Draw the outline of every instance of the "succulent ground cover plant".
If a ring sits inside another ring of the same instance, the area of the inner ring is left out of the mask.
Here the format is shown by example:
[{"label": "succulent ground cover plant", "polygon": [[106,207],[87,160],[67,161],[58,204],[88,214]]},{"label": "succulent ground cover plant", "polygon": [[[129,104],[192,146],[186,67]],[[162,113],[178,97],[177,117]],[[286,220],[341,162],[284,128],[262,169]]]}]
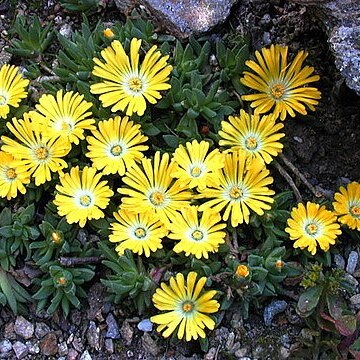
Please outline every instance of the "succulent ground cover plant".
[{"label": "succulent ground cover plant", "polygon": [[[107,288],[109,297],[114,304],[131,299],[132,311],[148,315],[161,335],[187,341],[200,339],[201,348],[207,349],[206,337],[220,320],[219,311],[227,311],[233,301],[240,301],[239,313],[246,319],[251,308],[258,308],[270,298],[286,296],[287,282],[302,279],[298,294],[297,312],[314,326],[335,334],[334,350],[344,336],[352,336],[357,330],[357,320],[346,301],[354,289],[341,272],[334,270],[330,254],[343,241],[342,230],[355,242],[359,240],[360,206],[360,184],[355,180],[338,190],[331,202],[312,193],[307,203],[299,202],[293,194],[295,185],[290,181],[286,193],[275,176],[277,160],[285,145],[286,133],[283,122],[295,121],[295,112],[306,115],[306,107],[314,112],[322,94],[315,86],[319,78],[314,68],[303,64],[308,55],[305,49],[296,54],[288,55],[288,47],[275,44],[254,53],[246,37],[238,38],[236,44],[209,37],[197,39],[191,36],[186,45],[171,37],[161,37],[143,12],[135,10],[126,22],[107,27],[100,22],[92,27],[84,16],[81,28],[68,39],[55,31],[59,47],[52,78],[40,81],[33,78],[31,70],[38,65],[34,52],[45,60],[51,26],[18,21],[14,30],[17,37],[8,48],[25,69],[7,63],[0,68],[0,209],[0,304],[11,308],[14,313],[26,313],[26,306],[51,315],[57,311],[67,316],[73,308],[81,308],[80,298],[86,298],[86,287],[97,276]],[[23,262],[38,270],[39,274],[26,289],[11,275]],[[64,2],[64,7],[73,10],[93,12],[94,2]],[[76,236],[81,229],[98,236],[96,242],[80,242]],[[215,69],[210,66],[210,53],[215,53],[219,66]],[[31,42],[26,34],[36,30],[38,37]],[[32,80],[37,85],[38,98],[26,96],[35,90]],[[341,301],[341,311],[335,312],[333,304]],[[71,261],[69,266],[61,260],[64,255]],[[103,264],[94,265],[94,258]]]}]

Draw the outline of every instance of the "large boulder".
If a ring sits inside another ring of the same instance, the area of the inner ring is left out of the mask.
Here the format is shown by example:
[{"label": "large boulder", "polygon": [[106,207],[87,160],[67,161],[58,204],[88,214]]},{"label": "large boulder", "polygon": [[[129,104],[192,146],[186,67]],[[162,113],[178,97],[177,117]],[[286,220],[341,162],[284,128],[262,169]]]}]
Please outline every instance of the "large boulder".
[{"label": "large boulder", "polygon": [[304,4],[314,9],[313,13],[323,24],[326,29],[328,36],[328,41],[335,58],[335,63],[342,76],[343,76],[348,87],[354,90],[360,96],[360,0],[291,0],[294,2]]},{"label": "large boulder", "polygon": [[225,21],[229,15],[232,5],[238,0],[180,0],[176,1],[172,0],[144,0],[143,3],[152,13],[164,23],[168,30],[177,37],[184,38],[188,37],[191,33],[198,34],[204,33],[210,30],[215,26]]}]

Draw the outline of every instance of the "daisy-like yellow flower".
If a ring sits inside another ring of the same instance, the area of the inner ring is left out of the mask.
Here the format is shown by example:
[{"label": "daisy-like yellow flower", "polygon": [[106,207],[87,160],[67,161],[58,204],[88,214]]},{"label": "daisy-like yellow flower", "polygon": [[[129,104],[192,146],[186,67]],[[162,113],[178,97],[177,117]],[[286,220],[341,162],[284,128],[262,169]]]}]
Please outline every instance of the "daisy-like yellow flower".
[{"label": "daisy-like yellow flower", "polygon": [[18,191],[24,195],[26,191],[24,184],[28,184],[30,181],[30,177],[29,173],[14,166],[14,159],[12,155],[4,152],[0,150],[0,197],[6,197],[8,201],[12,198],[16,198]]},{"label": "daisy-like yellow flower", "polygon": [[264,160],[268,165],[272,160],[275,157],[282,151],[283,145],[278,141],[286,134],[278,132],[285,126],[281,123],[275,123],[273,116],[268,116],[250,115],[243,110],[240,110],[240,116],[238,117],[229,116],[228,121],[221,121],[221,129],[218,134],[222,138],[219,142],[219,146],[231,146],[230,151],[236,151],[240,149],[244,150],[249,157],[255,157]]},{"label": "daisy-like yellow flower", "polygon": [[342,223],[347,225],[351,229],[356,229],[360,232],[360,184],[357,182],[351,182],[346,187],[340,187],[339,192],[335,193],[334,197],[335,201],[333,205],[335,213],[338,217],[338,221]]},{"label": "daisy-like yellow flower", "polygon": [[139,52],[141,45],[141,40],[133,38],[130,44],[130,60],[119,40],[114,40],[111,45],[101,52],[104,63],[97,58],[94,58],[95,65],[92,73],[97,76],[105,80],[92,85],[90,89],[93,94],[101,94],[99,98],[104,107],[112,106],[111,112],[126,111],[126,115],[131,116],[134,112],[140,116],[144,114],[146,107],[146,100],[154,105],[161,96],[160,91],[169,89],[171,85],[167,83],[170,74],[172,70],[172,66],[167,64],[168,56],[162,56],[160,51],[156,51],[157,47],[153,46],[146,54],[140,66],[139,63]]},{"label": "daisy-like yellow flower", "polygon": [[62,169],[67,168],[67,164],[62,158],[67,155],[70,150],[69,143],[61,138],[45,140],[42,136],[40,129],[32,123],[29,114],[25,113],[22,119],[13,118],[12,123],[7,122],[8,128],[18,141],[16,141],[6,136],[1,137],[3,144],[1,148],[4,151],[13,155],[15,159],[14,166],[21,172],[27,172],[35,178],[35,185],[37,186],[51,180],[51,172],[58,172],[62,175]]},{"label": "daisy-like yellow flower", "polygon": [[259,92],[258,94],[243,95],[242,99],[253,102],[249,105],[255,109],[255,114],[259,114],[266,113],[273,109],[275,118],[285,119],[287,114],[293,117],[295,116],[295,111],[303,115],[307,114],[306,105],[310,110],[314,111],[319,99],[321,98],[321,93],[317,88],[304,86],[308,84],[319,80],[319,75],[313,75],[314,68],[308,66],[302,67],[308,53],[304,51],[300,51],[292,62],[288,64],[288,47],[283,47],[279,45],[271,45],[269,50],[268,47],[254,53],[257,61],[249,60],[245,64],[254,72],[244,71],[244,77],[239,80],[246,86]]},{"label": "daisy-like yellow flower", "polygon": [[125,173],[125,171],[131,167],[135,161],[139,161],[143,156],[142,152],[147,150],[148,146],[141,144],[149,138],[142,135],[140,131],[140,125],[136,124],[129,120],[127,116],[122,119],[118,116],[105,121],[98,122],[98,129],[92,131],[92,136],[87,136],[88,148],[89,152],[85,155],[91,159],[93,166],[102,171],[105,175],[118,173],[122,177]]},{"label": "daisy-like yellow flower", "polygon": [[56,94],[56,97],[50,94],[43,94],[39,100],[39,104],[36,105],[37,112],[35,111],[31,112],[31,117],[38,125],[42,130],[44,138],[55,138],[60,137],[74,144],[78,145],[80,140],[85,139],[84,130],[95,130],[95,120],[91,118],[92,112],[88,110],[92,107],[92,103],[84,100],[84,96],[72,91],[63,93],[63,90],[59,90]]},{"label": "daisy-like yellow flower", "polygon": [[213,298],[216,294],[216,290],[211,290],[201,293],[206,281],[206,277],[202,277],[196,283],[197,273],[191,272],[187,276],[186,283],[183,275],[179,273],[174,277],[170,277],[170,285],[161,282],[161,288],[158,288],[152,298],[154,305],[157,309],[168,312],[150,317],[150,319],[153,323],[158,324],[157,331],[161,332],[163,331],[162,335],[166,338],[170,336],[177,329],[177,336],[180,340],[184,338],[189,341],[207,337],[204,330],[206,328],[213,330],[215,326],[215,322],[208,314],[217,312],[221,305]]},{"label": "daisy-like yellow flower", "polygon": [[125,250],[129,249],[134,253],[141,255],[143,254],[147,257],[149,257],[151,253],[156,251],[162,248],[162,238],[168,234],[168,230],[164,226],[158,219],[153,217],[146,213],[140,214],[131,213],[125,210],[119,210],[118,212],[113,214],[117,222],[110,223],[112,232],[109,236],[110,242],[119,243],[115,249],[119,255],[123,255]]},{"label": "daisy-like yellow flower", "polygon": [[95,168],[85,166],[81,172],[78,166],[71,168],[70,173],[67,173],[60,177],[60,184],[56,185],[57,193],[53,202],[57,207],[58,215],[66,217],[68,224],[79,223],[79,227],[84,227],[87,221],[93,219],[99,219],[104,217],[104,212],[100,209],[105,209],[108,205],[111,197],[115,193],[109,188],[107,181],[100,181],[102,176],[99,172],[97,175]]},{"label": "daisy-like yellow flower", "polygon": [[122,203],[121,208],[125,209],[134,213],[145,213],[156,214],[161,221],[165,224],[169,224],[169,218],[175,215],[176,211],[189,206],[189,200],[193,197],[191,193],[180,186],[178,182],[174,182],[170,175],[174,170],[177,165],[169,160],[169,154],[165,153],[161,157],[160,152],[156,152],[154,159],[142,158],[142,169],[138,164],[134,164],[132,168],[128,170],[122,180],[129,188],[124,187],[117,190],[118,192],[126,196],[122,198]]},{"label": "daisy-like yellow flower", "polygon": [[213,253],[218,251],[219,245],[225,242],[224,237],[226,236],[226,232],[220,231],[226,227],[226,223],[220,223],[221,219],[220,214],[212,211],[203,212],[201,218],[199,219],[198,206],[190,206],[189,208],[183,209],[182,208],[181,213],[177,213],[168,226],[170,233],[168,236],[170,239],[179,240],[173,249],[175,253],[185,252],[185,256],[193,255],[198,259],[202,258],[209,259],[208,253],[211,252]]},{"label": "daisy-like yellow flower", "polygon": [[198,142],[196,139],[191,142],[187,142],[185,147],[181,144],[174,152],[173,159],[178,166],[176,170],[170,175],[173,177],[178,179],[182,187],[186,187],[193,188],[198,187],[198,189],[203,190],[208,186],[215,186],[219,184],[219,182],[216,171],[224,167],[224,155],[220,153],[218,149],[216,149],[208,153],[209,147],[209,143],[205,141]]},{"label": "daisy-like yellow flower", "polygon": [[272,197],[275,193],[266,186],[273,182],[273,178],[269,176],[269,170],[265,168],[265,163],[258,159],[247,158],[244,151],[240,150],[236,152],[225,154],[225,167],[217,172],[221,184],[215,188],[208,188],[201,192],[198,198],[212,198],[199,206],[199,211],[205,211],[211,208],[216,212],[221,212],[224,208],[223,220],[231,219],[231,225],[235,227],[244,222],[249,224],[250,210],[260,215],[264,215],[264,210],[269,210],[274,200]]},{"label": "daisy-like yellow flower", "polygon": [[293,247],[303,249],[308,248],[308,251],[313,255],[315,255],[317,250],[317,244],[325,252],[329,250],[330,245],[335,244],[336,237],[341,234],[340,226],[337,222],[336,216],[333,212],[326,210],[325,206],[321,206],[315,203],[307,202],[306,207],[301,203],[292,209],[290,218],[286,221],[288,226],[285,230],[290,236],[290,240],[296,240]]},{"label": "daisy-like yellow flower", "polygon": [[18,71],[19,69],[13,65],[5,64],[0,69],[0,118],[6,119],[7,116],[10,111],[10,106],[14,107],[18,107],[21,99],[26,98],[27,94],[25,90],[29,83],[29,79],[24,79]]}]

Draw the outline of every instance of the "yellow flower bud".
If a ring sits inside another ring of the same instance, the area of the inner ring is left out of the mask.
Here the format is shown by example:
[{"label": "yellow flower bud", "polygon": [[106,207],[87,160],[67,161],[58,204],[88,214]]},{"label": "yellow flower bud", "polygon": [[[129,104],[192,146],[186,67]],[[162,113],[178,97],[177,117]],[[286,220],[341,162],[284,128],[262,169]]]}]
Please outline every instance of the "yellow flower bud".
[{"label": "yellow flower bud", "polygon": [[275,265],[277,269],[278,268],[280,271],[281,269],[284,265],[283,261],[279,259],[280,260],[277,260]]},{"label": "yellow flower bud", "polygon": [[51,235],[52,241],[56,244],[62,243],[61,242],[62,238],[61,234],[57,231],[53,231]]},{"label": "yellow flower bud", "polygon": [[62,286],[65,285],[66,285],[67,281],[68,280],[64,277],[59,277],[57,280],[58,284]]},{"label": "yellow flower bud", "polygon": [[245,265],[238,265],[237,269],[236,270],[236,275],[239,277],[244,277],[244,278],[248,276],[249,274],[249,268]]},{"label": "yellow flower bud", "polygon": [[103,32],[104,36],[110,39],[114,37],[114,33],[113,32],[110,28],[105,28]]}]

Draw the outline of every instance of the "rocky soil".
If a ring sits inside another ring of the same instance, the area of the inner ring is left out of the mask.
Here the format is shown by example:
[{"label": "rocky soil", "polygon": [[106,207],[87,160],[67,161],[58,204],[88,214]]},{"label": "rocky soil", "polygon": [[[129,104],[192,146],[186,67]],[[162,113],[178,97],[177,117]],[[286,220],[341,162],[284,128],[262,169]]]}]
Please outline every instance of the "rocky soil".
[{"label": "rocky soil", "polygon": [[[14,316],[4,307],[0,314],[0,359],[59,359],[63,360],[118,359],[240,359],[244,360],[263,359],[311,358],[311,352],[296,354],[303,344],[312,339],[312,334],[305,331],[303,321],[294,311],[295,299],[288,298],[265,303],[263,311],[251,314],[249,319],[245,321],[238,315],[236,302],[228,311],[220,313],[218,327],[209,335],[209,351],[201,352],[198,343],[184,343],[161,340],[144,316],[140,317],[130,313],[130,304],[112,305],[106,301],[105,290],[99,282],[88,288],[89,297],[80,310],[71,311],[68,319],[57,313],[51,318],[38,318],[31,309],[29,317]],[[306,1],[256,0],[243,0],[233,7],[228,22],[213,29],[214,33],[223,34],[226,29],[232,29],[244,33],[250,30],[254,49],[272,43],[288,44],[292,53],[304,48],[309,51],[308,61],[314,66],[321,79],[318,85],[322,93],[322,100],[316,112],[307,117],[286,121],[287,142],[285,154],[317,189],[327,196],[331,196],[340,184],[360,179],[360,111],[360,99],[355,92],[349,89],[335,66],[335,61],[330,51],[325,30]],[[58,29],[68,32],[76,28],[80,20],[65,13],[55,1],[49,0],[34,11],[41,18],[54,21]],[[13,1],[0,1],[0,59],[5,62],[7,54],[3,50],[13,15],[21,13],[28,14],[30,1],[18,1],[15,9],[10,7]],[[337,266],[344,268],[353,282],[358,285],[360,277],[358,251],[345,246],[343,254],[336,257]],[[100,13],[106,22],[124,16],[117,13],[116,8],[112,7],[110,12]],[[358,294],[351,298],[353,308],[360,310],[360,299]],[[296,183],[305,194],[307,189],[300,180]]]}]

